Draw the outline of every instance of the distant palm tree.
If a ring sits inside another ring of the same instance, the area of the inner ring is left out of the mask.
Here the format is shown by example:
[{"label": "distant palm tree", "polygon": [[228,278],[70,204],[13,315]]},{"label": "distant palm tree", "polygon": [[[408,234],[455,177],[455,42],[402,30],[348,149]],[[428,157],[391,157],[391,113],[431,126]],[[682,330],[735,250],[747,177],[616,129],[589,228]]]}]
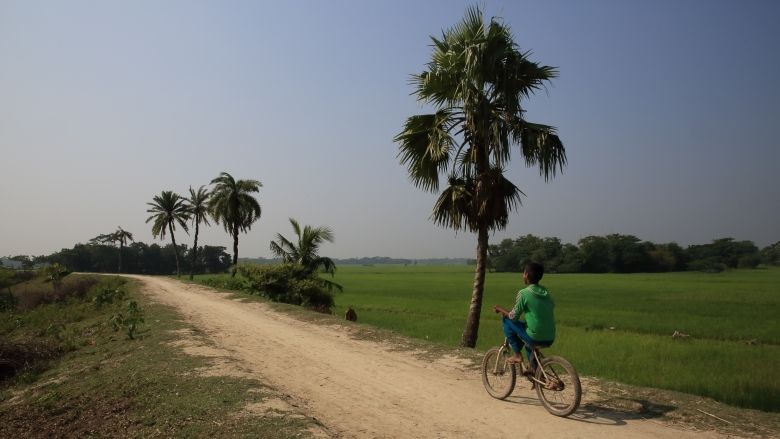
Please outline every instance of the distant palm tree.
[{"label": "distant palm tree", "polygon": [[308,272],[313,273],[321,268],[323,272],[331,274],[335,273],[335,265],[331,259],[326,257],[322,257],[318,255],[319,246],[324,242],[333,242],[334,237],[331,229],[324,227],[320,227],[314,228],[307,225],[302,229],[299,224],[295,219],[291,218],[289,220],[297,237],[297,245],[293,243],[280,234],[277,234],[277,242],[272,241],[270,247],[273,254],[282,258],[284,262],[299,264],[305,268]]},{"label": "distant palm tree", "polygon": [[238,238],[239,232],[246,232],[250,230],[252,224],[261,216],[261,208],[257,200],[251,194],[259,191],[262,183],[256,180],[235,180],[229,173],[223,172],[210,183],[216,185],[211,193],[211,197],[208,203],[208,209],[216,224],[222,223],[224,228],[233,238],[233,263],[232,276],[235,277],[238,261]]},{"label": "distant palm tree", "polygon": [[476,266],[470,307],[461,341],[461,346],[474,347],[477,339],[484,286],[489,231],[505,228],[511,211],[519,206],[523,192],[503,175],[516,144],[526,166],[536,166],[547,181],[566,165],[565,150],[553,127],[525,121],[521,102],[558,75],[556,68],[538,65],[528,59],[529,52],[521,52],[515,43],[509,27],[495,17],[487,24],[480,8],[470,7],[459,23],[443,33],[442,39],[432,38],[433,54],[425,72],[411,77],[418,100],[432,105],[438,110],[434,113],[410,117],[394,140],[399,144],[400,163],[407,166],[409,177],[414,185],[430,192],[439,192],[440,176],[446,178],[448,185],[441,193],[433,209],[431,219],[439,225],[458,230],[465,229],[477,233]]},{"label": "distant palm tree", "polygon": [[177,276],[180,276],[179,256],[174,234],[175,227],[177,223],[181,226],[184,231],[188,233],[188,228],[186,223],[189,219],[189,211],[185,199],[171,191],[164,191],[159,195],[154,197],[152,202],[147,204],[152,207],[146,211],[152,214],[146,221],[146,224],[153,220],[152,232],[154,237],[159,237],[163,240],[167,232],[170,233],[175,255]]},{"label": "distant palm tree", "polygon": [[192,252],[192,260],[190,274],[190,280],[193,280],[197,259],[199,225],[201,222],[208,226],[210,224],[207,217],[208,209],[207,203],[211,194],[206,190],[204,186],[202,186],[196,191],[191,187],[189,188],[190,196],[187,200],[188,205],[187,207],[193,223],[195,227],[194,242]]},{"label": "distant palm tree", "polygon": [[[302,266],[309,275],[320,271],[334,275],[336,268],[335,264],[330,258],[319,256],[318,252],[321,244],[325,242],[333,242],[334,238],[333,232],[327,227],[313,227],[306,225],[302,230],[296,219],[290,218],[289,220],[297,237],[297,243],[293,243],[281,234],[277,234],[277,241],[271,241],[270,248],[273,254],[282,258],[284,262]],[[341,285],[322,279],[328,288],[335,287],[341,290]]]},{"label": "distant palm tree", "polygon": [[115,242],[119,243],[118,271],[118,273],[122,273],[122,256],[124,248],[128,241],[134,241],[132,233],[126,231],[119,225],[118,228],[113,234]]},{"label": "distant palm tree", "polygon": [[117,243],[119,244],[118,251],[118,269],[117,273],[122,273],[122,256],[124,248],[128,241],[134,241],[132,233],[126,231],[119,225],[118,229],[114,232],[107,234],[102,234],[90,240],[91,242],[105,244],[109,243],[113,245]]}]

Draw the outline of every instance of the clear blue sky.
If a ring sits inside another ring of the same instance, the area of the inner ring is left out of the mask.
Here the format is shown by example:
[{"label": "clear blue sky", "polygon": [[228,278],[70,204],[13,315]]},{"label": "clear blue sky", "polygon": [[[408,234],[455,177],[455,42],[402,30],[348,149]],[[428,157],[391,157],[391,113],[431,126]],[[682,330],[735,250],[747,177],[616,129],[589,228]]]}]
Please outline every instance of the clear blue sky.
[{"label": "clear blue sky", "polygon": [[[458,22],[469,2],[453,1],[104,2],[0,1],[0,254],[47,254],[122,226],[143,241],[152,242],[145,204],[163,189],[186,193],[189,186],[206,184],[221,171],[262,181],[263,216],[241,240],[241,256],[269,256],[268,245],[277,232],[292,234],[286,218],[333,227],[337,241],[323,249],[328,256],[469,257],[474,253],[475,236],[436,227],[428,218],[435,196],[416,189],[408,181],[392,139],[408,116],[425,111],[410,94],[409,75],[421,71],[430,56],[429,37]],[[753,240],[761,246],[780,240],[780,185],[777,180],[780,149],[775,131],[780,120],[780,1],[604,1],[534,2],[485,1],[486,15],[502,17],[513,29],[518,44],[538,62],[560,68],[560,78],[526,104],[528,120],[555,125],[568,150],[569,164],[562,175],[547,184],[518,160],[509,174],[528,196],[506,230],[494,234],[493,241],[529,233],[573,242],[592,234],[629,233],[654,242],[702,243],[724,236]],[[230,240],[221,228],[210,228],[200,242],[230,246]],[[177,240],[192,244],[182,233]]]}]

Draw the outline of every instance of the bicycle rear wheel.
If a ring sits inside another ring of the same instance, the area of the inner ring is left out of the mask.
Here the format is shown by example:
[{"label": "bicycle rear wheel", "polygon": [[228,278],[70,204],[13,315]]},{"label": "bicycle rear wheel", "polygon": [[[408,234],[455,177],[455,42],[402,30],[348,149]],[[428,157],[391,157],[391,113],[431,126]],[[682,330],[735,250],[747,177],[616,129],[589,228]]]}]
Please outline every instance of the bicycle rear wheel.
[{"label": "bicycle rear wheel", "polygon": [[564,358],[557,356],[552,356],[541,359],[541,366],[537,368],[535,377],[537,381],[535,387],[539,400],[551,414],[563,417],[572,414],[579,406],[581,399],[581,385],[578,374],[572,365]]},{"label": "bicycle rear wheel", "polygon": [[497,347],[489,350],[485,355],[482,365],[482,378],[483,384],[487,392],[493,397],[499,399],[504,399],[510,395],[514,389],[516,381],[516,370],[515,365],[507,362],[509,355],[508,349],[502,350]]}]

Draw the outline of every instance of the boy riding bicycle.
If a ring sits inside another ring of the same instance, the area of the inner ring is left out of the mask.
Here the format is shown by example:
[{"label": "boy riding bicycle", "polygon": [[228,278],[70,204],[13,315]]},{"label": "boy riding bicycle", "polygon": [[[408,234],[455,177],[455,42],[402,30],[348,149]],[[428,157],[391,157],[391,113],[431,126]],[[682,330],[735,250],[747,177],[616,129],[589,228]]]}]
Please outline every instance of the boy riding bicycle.
[{"label": "boy riding bicycle", "polygon": [[[524,284],[528,286],[517,293],[516,302],[511,311],[498,305],[494,305],[494,311],[503,315],[503,326],[504,332],[514,354],[507,362],[517,364],[522,363],[520,342],[525,342],[525,348],[531,368],[526,373],[533,375],[536,367],[535,360],[532,354],[533,346],[544,347],[551,346],[555,338],[554,303],[547,289],[537,283],[543,278],[544,269],[541,264],[531,262],[525,265],[523,277]],[[521,315],[525,316],[525,321],[520,320]]]}]

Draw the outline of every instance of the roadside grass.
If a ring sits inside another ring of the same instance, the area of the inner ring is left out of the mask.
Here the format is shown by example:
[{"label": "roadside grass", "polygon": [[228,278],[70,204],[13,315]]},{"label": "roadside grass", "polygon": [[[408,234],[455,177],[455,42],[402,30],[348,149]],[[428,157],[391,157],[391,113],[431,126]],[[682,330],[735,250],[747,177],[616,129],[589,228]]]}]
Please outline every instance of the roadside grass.
[{"label": "roadside grass", "polygon": [[[673,390],[709,397],[731,405],[773,412],[780,412],[780,376],[777,372],[780,356],[780,268],[738,270],[715,274],[689,272],[652,274],[546,274],[542,283],[550,289],[555,299],[558,333],[555,345],[546,351],[567,357],[582,374],[634,385]],[[349,305],[357,311],[359,322],[453,347],[458,345],[468,309],[473,278],[473,266],[340,266],[334,280],[344,286],[344,292],[336,294],[335,314],[342,316]],[[519,273],[487,273],[478,347],[481,352],[502,342],[501,324],[491,309],[494,304],[511,306],[522,281]],[[690,334],[688,339],[672,339],[674,331]],[[208,275],[212,284],[230,275]]]},{"label": "roadside grass", "polygon": [[[256,380],[225,376],[204,376],[198,372],[212,363],[209,358],[189,355],[173,345],[182,330],[190,330],[173,311],[136,293],[134,284],[114,277],[98,277],[98,287],[124,288],[130,294],[119,302],[97,308],[93,302],[96,292],[93,288],[82,298],[72,298],[60,303],[43,304],[29,311],[0,314],[0,336],[15,343],[44,342],[60,346],[60,356],[0,382],[0,437],[82,437],[86,436],[139,437],[258,437],[281,438],[310,436],[308,429],[316,423],[304,416],[250,415],[245,409],[247,405],[276,397],[274,391]],[[129,298],[138,302],[144,311],[145,322],[135,340],[130,340],[124,332],[113,332],[108,323],[110,316],[123,311]],[[58,324],[57,336],[47,329]],[[77,280],[86,276],[70,275],[66,279]],[[36,288],[32,284],[27,286],[31,292]]]}]

